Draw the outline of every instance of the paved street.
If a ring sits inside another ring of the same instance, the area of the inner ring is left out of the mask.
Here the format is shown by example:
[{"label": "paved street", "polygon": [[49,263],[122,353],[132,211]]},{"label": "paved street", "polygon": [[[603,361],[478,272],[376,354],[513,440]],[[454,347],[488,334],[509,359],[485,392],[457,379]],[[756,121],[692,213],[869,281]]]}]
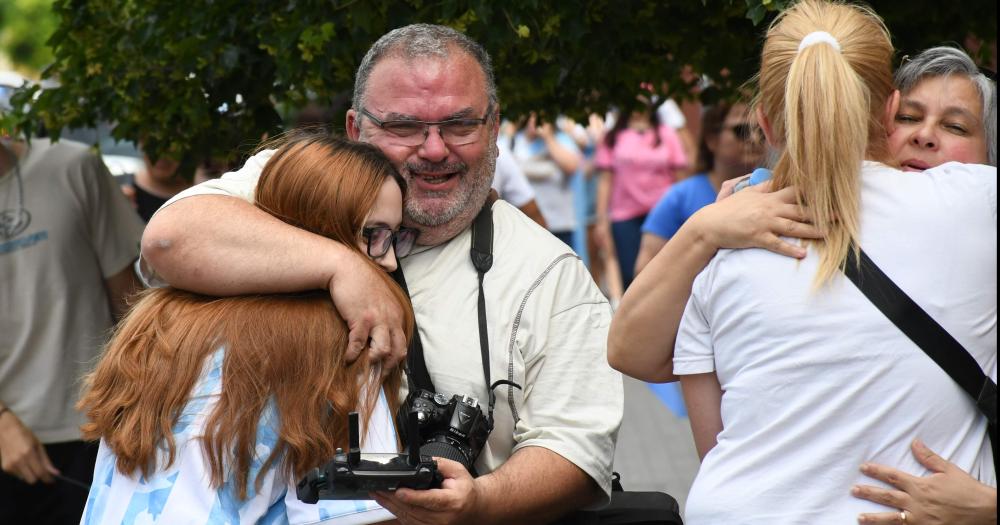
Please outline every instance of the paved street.
[{"label": "paved street", "polygon": [[614,466],[621,475],[625,490],[646,490],[667,492],[678,500],[683,510],[689,488],[698,468],[698,460],[687,419],[677,418],[643,382],[625,376],[624,381],[625,403],[624,418],[619,437]]}]

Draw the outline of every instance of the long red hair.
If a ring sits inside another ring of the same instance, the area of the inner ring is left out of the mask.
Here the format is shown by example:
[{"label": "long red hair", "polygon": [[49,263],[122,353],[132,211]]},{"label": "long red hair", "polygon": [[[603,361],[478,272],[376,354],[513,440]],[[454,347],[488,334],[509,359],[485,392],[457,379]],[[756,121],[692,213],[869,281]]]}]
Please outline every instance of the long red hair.
[{"label": "long red hair", "polygon": [[[158,468],[157,451],[165,445],[167,469],[177,454],[172,431],[209,357],[224,346],[221,395],[206,422],[202,445],[210,467],[213,487],[224,483],[227,464],[232,466],[240,498],[246,497],[259,420],[268,403],[273,402],[279,416],[278,440],[254,482],[259,484],[268,469],[278,466],[282,475],[298,477],[333,457],[336,447],[347,447],[347,414],[358,409],[368,421],[383,387],[393,414],[397,409],[401,373],[396,367],[383,377],[379,363],[369,361],[366,354],[350,364],[344,360],[349,332],[326,291],[225,297],[211,297],[168,288],[147,291],[118,327],[95,370],[85,378],[84,393],[77,407],[90,418],[82,428],[85,439],[103,439],[116,455],[116,468],[127,475],[138,470],[145,476]],[[334,240],[360,253],[357,237],[387,176],[403,183],[384,155],[372,146],[321,135],[288,137],[264,167],[254,196],[259,207],[283,221]],[[408,340],[413,330],[412,310],[407,295],[383,272],[378,272],[406,315],[404,328]]]}]

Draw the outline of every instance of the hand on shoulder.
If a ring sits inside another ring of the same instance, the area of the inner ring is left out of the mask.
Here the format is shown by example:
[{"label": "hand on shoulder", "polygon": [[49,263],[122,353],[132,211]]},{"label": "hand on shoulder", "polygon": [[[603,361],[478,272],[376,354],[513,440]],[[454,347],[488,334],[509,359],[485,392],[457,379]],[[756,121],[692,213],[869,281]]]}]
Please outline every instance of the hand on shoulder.
[{"label": "hand on shoulder", "polygon": [[[817,239],[822,237],[822,233],[810,223],[804,207],[798,205],[794,188],[787,188],[772,192],[770,182],[751,186],[734,194],[731,187],[736,184],[735,180],[726,182],[720,192],[720,200],[696,212],[684,226],[695,230],[699,237],[719,249],[761,248],[790,257],[801,258],[806,256],[805,247],[781,238]],[[722,197],[728,190],[729,196]]]}]

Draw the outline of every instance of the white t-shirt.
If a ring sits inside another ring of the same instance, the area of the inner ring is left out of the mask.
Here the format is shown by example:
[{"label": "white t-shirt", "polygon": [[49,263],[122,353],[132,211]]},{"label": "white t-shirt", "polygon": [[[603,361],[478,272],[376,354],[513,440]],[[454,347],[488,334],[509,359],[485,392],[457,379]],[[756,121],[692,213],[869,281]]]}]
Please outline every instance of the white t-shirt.
[{"label": "white t-shirt", "polygon": [[[722,250],[695,281],[677,338],[673,370],[680,375],[716,372],[724,392],[720,409],[724,428],[715,447],[707,454],[687,499],[685,523],[855,523],[859,513],[897,510],[850,496],[851,485],[879,483],[860,474],[859,466],[866,461],[889,465],[919,476],[929,474],[911,454],[909,443],[918,436],[932,449],[987,485],[997,485],[992,454],[986,432],[986,423],[966,393],[897,328],[843,275],[819,291],[811,290],[819,256],[812,249],[803,261],[756,250]],[[863,166],[860,244],[874,262],[968,350],[992,379],[997,377],[996,206],[996,168],[950,163],[922,173],[905,173],[868,161]]]},{"label": "white t-shirt", "polygon": [[678,104],[672,99],[668,99],[656,109],[660,123],[664,124],[675,129],[680,129],[685,127],[686,123],[686,119]]},{"label": "white t-shirt", "polygon": [[[565,245],[508,203],[498,200],[493,206],[494,234],[494,263],[484,281],[491,361],[491,380],[508,379],[522,386],[523,390],[503,386],[496,389],[495,427],[475,466],[481,474],[496,469],[521,447],[538,446],[554,451],[587,473],[609,497],[612,461],[624,403],[621,375],[607,365],[606,344],[612,310],[579,258]],[[462,394],[476,397],[485,411],[488,397],[482,374],[477,317],[478,280],[470,259],[471,228],[450,241],[432,248],[418,247],[402,261],[430,374],[437,391],[448,396]],[[215,194],[236,196],[251,200],[260,171],[273,152],[267,151],[256,154],[238,171],[186,190],[166,204],[192,195]]]},{"label": "white t-shirt", "polygon": [[492,186],[497,191],[500,198],[520,208],[535,198],[534,191],[503,138],[498,141],[498,154]]}]

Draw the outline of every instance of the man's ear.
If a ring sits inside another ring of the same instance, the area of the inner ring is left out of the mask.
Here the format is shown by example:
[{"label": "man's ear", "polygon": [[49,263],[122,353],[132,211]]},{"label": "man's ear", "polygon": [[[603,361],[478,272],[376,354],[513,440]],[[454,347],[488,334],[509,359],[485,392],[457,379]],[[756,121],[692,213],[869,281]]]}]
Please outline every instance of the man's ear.
[{"label": "man's ear", "polygon": [[354,109],[349,109],[346,114],[346,123],[345,127],[348,138],[351,140],[358,141],[360,134],[360,122],[357,114]]},{"label": "man's ear", "polygon": [[755,115],[758,123],[765,136],[768,145],[774,147],[780,146],[780,143],[774,140],[773,131],[770,123],[763,111],[762,107],[758,105],[755,109]]},{"label": "man's ear", "polygon": [[899,90],[893,90],[886,103],[883,118],[883,122],[887,135],[891,135],[894,131],[896,127],[895,118],[899,110],[901,98],[901,94]]},{"label": "man's ear", "polygon": [[494,143],[497,141],[499,133],[501,122],[501,115],[499,107],[495,110],[495,114],[493,118],[491,131],[492,137]]}]

